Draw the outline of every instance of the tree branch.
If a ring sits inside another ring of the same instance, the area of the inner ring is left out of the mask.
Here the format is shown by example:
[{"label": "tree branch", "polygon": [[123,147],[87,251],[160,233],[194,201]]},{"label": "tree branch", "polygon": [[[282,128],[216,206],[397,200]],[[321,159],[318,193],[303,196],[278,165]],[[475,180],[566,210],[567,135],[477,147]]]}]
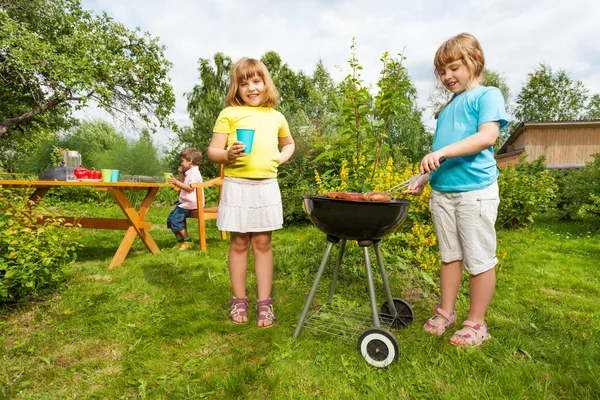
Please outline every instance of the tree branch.
[{"label": "tree branch", "polygon": [[65,99],[55,98],[48,102],[37,107],[32,110],[32,111],[25,113],[20,116],[6,119],[0,123],[0,137],[6,133],[10,127],[26,122],[33,120],[35,116],[48,110],[54,108],[65,101]]}]

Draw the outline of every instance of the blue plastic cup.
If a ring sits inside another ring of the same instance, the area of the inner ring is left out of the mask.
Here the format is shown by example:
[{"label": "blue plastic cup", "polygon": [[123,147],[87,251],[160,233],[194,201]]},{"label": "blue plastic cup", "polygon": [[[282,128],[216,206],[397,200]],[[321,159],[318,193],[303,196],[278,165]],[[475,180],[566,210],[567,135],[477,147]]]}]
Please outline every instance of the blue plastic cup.
[{"label": "blue plastic cup", "polygon": [[119,170],[112,170],[111,175],[111,182],[118,182],[119,178]]},{"label": "blue plastic cup", "polygon": [[237,141],[239,141],[243,143],[246,147],[246,148],[243,153],[243,154],[247,154],[251,153],[252,149],[253,139],[255,131],[256,130],[250,129],[236,129],[237,139]]}]

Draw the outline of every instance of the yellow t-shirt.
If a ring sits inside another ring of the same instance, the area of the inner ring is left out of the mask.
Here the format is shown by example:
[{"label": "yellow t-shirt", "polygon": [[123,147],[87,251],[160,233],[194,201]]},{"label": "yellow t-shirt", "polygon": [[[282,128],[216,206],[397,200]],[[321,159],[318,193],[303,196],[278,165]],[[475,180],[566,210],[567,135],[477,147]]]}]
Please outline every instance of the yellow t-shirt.
[{"label": "yellow t-shirt", "polygon": [[225,165],[224,176],[247,178],[273,178],[277,176],[277,169],[280,162],[279,139],[290,135],[289,127],[285,118],[280,112],[268,107],[231,106],[224,109],[220,114],[216,122],[213,132],[218,133],[228,134],[227,145],[228,149],[237,139],[236,129],[243,128],[255,130],[251,153],[243,157],[238,158],[234,163]]}]

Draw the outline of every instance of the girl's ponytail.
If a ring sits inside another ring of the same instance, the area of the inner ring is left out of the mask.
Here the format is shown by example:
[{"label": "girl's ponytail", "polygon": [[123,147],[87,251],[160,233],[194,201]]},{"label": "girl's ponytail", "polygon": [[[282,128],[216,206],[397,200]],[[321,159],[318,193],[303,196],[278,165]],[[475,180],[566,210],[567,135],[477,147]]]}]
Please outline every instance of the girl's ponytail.
[{"label": "girl's ponytail", "polygon": [[437,120],[440,114],[443,110],[445,108],[453,101],[456,96],[456,95],[452,94],[454,95],[444,104],[438,108],[434,115],[434,119],[436,119]]}]

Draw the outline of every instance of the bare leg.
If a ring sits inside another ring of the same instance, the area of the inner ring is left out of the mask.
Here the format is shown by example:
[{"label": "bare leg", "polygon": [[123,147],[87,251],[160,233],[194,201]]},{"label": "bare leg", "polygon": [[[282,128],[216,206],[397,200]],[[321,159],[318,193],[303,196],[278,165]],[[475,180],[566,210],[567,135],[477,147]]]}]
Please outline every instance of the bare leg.
[{"label": "bare leg", "polygon": [[[453,314],[462,276],[462,272],[463,260],[458,260],[447,263],[442,262],[440,272],[441,300],[441,308],[449,314]],[[428,333],[435,334],[436,330],[434,327],[426,325],[424,328]],[[445,322],[442,317],[435,317],[434,321],[441,323]]]},{"label": "bare leg", "polygon": [[189,236],[186,228],[184,228],[184,229],[178,232],[180,234],[181,238],[185,239],[189,238]]},{"label": "bare leg", "polygon": [[[484,325],[485,316],[495,290],[496,279],[495,278],[495,269],[493,268],[481,274],[470,276],[470,308],[468,320],[478,324]],[[453,343],[458,344],[465,344],[465,341],[462,337],[454,336],[449,340]]]},{"label": "bare leg", "polygon": [[[243,233],[231,232],[231,237],[228,264],[230,276],[230,280],[235,298],[246,298],[246,278],[248,262],[248,254],[250,242],[250,233]],[[248,317],[238,316],[233,318],[237,322],[246,322]]]},{"label": "bare leg", "polygon": [[183,237],[181,232],[183,231],[178,231],[180,232],[174,232],[174,234],[177,240],[178,239],[182,239],[185,237]]},{"label": "bare leg", "polygon": [[[250,241],[253,249],[255,265],[255,272],[257,281],[258,295],[258,300],[266,300],[270,298],[271,294],[273,274],[273,258],[271,242],[272,232],[266,232],[252,233]],[[272,324],[273,322],[269,320],[260,320],[257,326],[267,326]]]},{"label": "bare leg", "polygon": [[454,311],[458,293],[462,279],[462,274],[463,260],[458,260],[448,263],[442,263],[441,272],[441,307],[449,313],[453,313]]},{"label": "bare leg", "polygon": [[471,275],[470,280],[470,310],[468,319],[473,322],[483,324],[484,322],[485,316],[495,290],[496,281],[495,276],[495,269],[493,268],[478,275]]}]

